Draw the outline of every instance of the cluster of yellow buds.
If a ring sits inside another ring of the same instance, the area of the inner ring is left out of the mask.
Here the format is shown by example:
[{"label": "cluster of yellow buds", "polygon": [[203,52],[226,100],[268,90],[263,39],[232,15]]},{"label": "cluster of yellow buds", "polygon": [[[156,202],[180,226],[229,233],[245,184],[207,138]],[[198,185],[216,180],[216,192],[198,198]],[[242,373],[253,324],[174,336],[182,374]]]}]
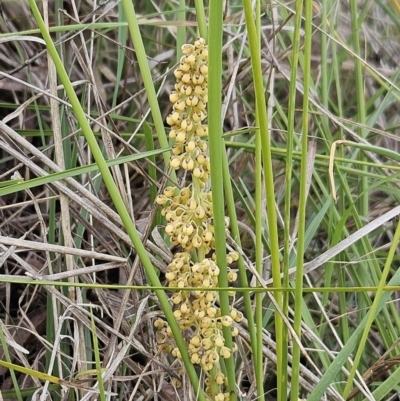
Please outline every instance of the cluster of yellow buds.
[{"label": "cluster of yellow buds", "polygon": [[[229,315],[222,315],[217,303],[219,297],[217,292],[219,268],[212,258],[206,258],[199,262],[195,263],[191,261],[191,255],[187,252],[177,252],[169,265],[166,275],[170,287],[182,289],[173,293],[171,300],[174,306],[174,315],[182,331],[186,333],[186,337],[188,341],[188,349],[192,364],[199,364],[205,372],[209,372],[216,366],[216,374],[205,379],[205,393],[211,395],[211,381],[217,384],[221,391],[214,395],[214,400],[229,400],[229,392],[222,392],[226,384],[226,378],[219,368],[220,358],[229,358],[232,352],[236,351],[237,347],[233,342],[233,349],[226,347],[222,331],[223,327],[230,327],[232,336],[238,336],[238,329],[233,325],[233,321],[240,322],[243,317],[241,312],[232,307]],[[181,359],[180,351],[174,344],[171,329],[163,319],[157,319],[154,324],[157,329],[156,338],[163,351],[172,354],[176,359]],[[234,281],[238,278],[235,271],[229,269],[228,281]],[[237,252],[230,252],[226,259],[235,261],[239,258]],[[206,289],[199,291],[190,291],[188,287],[201,287]],[[234,296],[234,290],[229,295]],[[180,385],[175,381],[175,385]]]},{"label": "cluster of yellow buds", "polygon": [[[200,364],[207,371],[217,364],[220,356],[224,358],[230,358],[231,350],[224,346],[224,339],[222,335],[222,326],[231,327],[232,336],[239,334],[237,328],[232,325],[233,321],[240,322],[243,317],[242,313],[233,307],[229,316],[221,316],[220,308],[215,305],[219,294],[215,290],[218,286],[219,269],[215,262],[212,258],[205,258],[200,262],[194,263],[189,252],[177,252],[169,265],[166,275],[170,287],[183,289],[173,293],[171,299],[174,307],[174,315],[183,331],[190,330],[189,353],[193,363]],[[172,332],[164,320],[158,319],[154,325],[159,329],[157,342],[164,345],[167,352],[171,351]],[[228,278],[230,282],[236,281],[237,273],[229,268]],[[227,255],[227,260],[236,261],[239,255],[234,250]],[[201,291],[189,291],[187,287],[201,287],[206,289]],[[173,351],[179,359],[177,347]],[[228,295],[235,296],[235,291],[230,291]]]},{"label": "cluster of yellow buds", "polygon": [[[167,222],[165,230],[170,237],[172,243],[182,249],[174,255],[166,273],[166,277],[169,287],[179,288],[171,297],[175,317],[188,342],[188,350],[193,364],[198,364],[206,372],[205,391],[214,401],[221,401],[229,399],[229,394],[225,391],[226,379],[220,368],[220,358],[229,358],[237,347],[235,343],[232,349],[226,347],[222,332],[224,327],[230,327],[232,336],[237,336],[238,330],[232,323],[241,321],[243,317],[241,312],[232,307],[229,315],[221,315],[217,289],[220,270],[215,261],[215,246],[213,218],[212,195],[208,188],[210,166],[206,138],[208,134],[208,128],[205,122],[207,115],[208,68],[207,64],[208,50],[204,40],[200,38],[193,45],[187,44],[182,47],[182,56],[179,67],[175,71],[176,82],[175,89],[170,96],[170,100],[173,104],[173,111],[167,118],[167,122],[172,128],[169,136],[174,142],[170,166],[175,169],[182,168],[188,172],[192,182],[187,186],[182,188],[168,187],[157,197],[156,202],[162,206],[162,214]],[[174,344],[171,329],[163,319],[157,319],[154,324],[157,329],[156,339],[163,351],[172,354],[176,359],[181,359],[180,351]],[[239,254],[235,251],[227,253],[226,258],[228,266],[239,259]],[[236,272],[228,267],[228,282],[234,282],[237,278]],[[235,292],[230,290],[229,295],[234,296]],[[226,220],[227,231],[230,221]],[[220,392],[215,393],[216,385]],[[201,290],[192,290],[200,286]]]},{"label": "cluster of yellow buds", "polygon": [[203,122],[207,116],[206,106],[208,99],[208,50],[204,40],[200,38],[196,40],[194,45],[188,44],[183,45],[182,50],[183,55],[181,58],[179,67],[175,71],[175,76],[177,80],[174,90],[170,95],[170,100],[173,105],[173,110],[166,120],[172,128],[169,134],[170,138],[176,141],[172,149],[173,155],[170,160],[170,166],[175,169],[183,168],[185,170],[192,172],[192,175],[204,184],[208,181],[209,173],[209,160],[207,152],[207,142],[201,139],[208,136],[208,128]]},{"label": "cluster of yellow buds", "polygon": [[171,243],[174,245],[179,245],[187,251],[200,248],[204,248],[205,252],[207,253],[214,248],[214,228],[212,224],[213,209],[212,208],[212,197],[211,192],[197,192],[193,190],[193,186],[191,185],[178,191],[175,187],[167,187],[162,195],[158,195],[156,202],[163,207],[161,214],[166,218],[167,224],[165,232],[171,237]]}]

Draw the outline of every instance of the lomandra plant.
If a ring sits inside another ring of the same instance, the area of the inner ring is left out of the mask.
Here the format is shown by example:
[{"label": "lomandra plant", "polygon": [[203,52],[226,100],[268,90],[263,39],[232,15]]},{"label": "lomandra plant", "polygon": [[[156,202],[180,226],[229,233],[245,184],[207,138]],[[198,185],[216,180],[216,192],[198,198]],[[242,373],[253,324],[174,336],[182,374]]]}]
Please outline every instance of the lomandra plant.
[{"label": "lomandra plant", "polygon": [[[182,45],[182,56],[178,67],[175,71],[176,83],[173,91],[169,97],[174,109],[166,119],[171,128],[169,136],[174,142],[169,166],[175,170],[183,170],[188,183],[180,188],[169,186],[157,198],[157,203],[162,206],[162,213],[167,223],[165,231],[170,237],[170,241],[178,249],[168,267],[166,278],[170,287],[178,288],[171,297],[175,318],[184,334],[192,363],[199,366],[205,374],[205,393],[215,401],[228,400],[227,379],[224,374],[222,360],[230,357],[237,347],[234,342],[232,349],[226,346],[222,327],[230,327],[233,337],[239,333],[233,322],[240,322],[243,315],[232,306],[229,315],[222,315],[219,305],[218,286],[218,277],[220,270],[216,263],[213,216],[212,194],[210,190],[210,166],[207,139],[208,135],[207,116],[208,86],[208,49],[204,39],[200,38],[192,44]],[[165,320],[157,319],[154,324],[158,330],[157,341],[163,351],[170,354],[177,360],[181,360],[181,353],[175,344],[171,329]],[[227,251],[226,257],[228,266],[240,257],[236,251]],[[228,281],[233,282],[238,278],[236,272],[228,267]],[[179,380],[173,379],[175,385],[181,385]],[[235,292],[230,291],[229,295],[234,298]],[[226,231],[230,228],[226,219]],[[183,374],[183,364],[179,371]]]}]

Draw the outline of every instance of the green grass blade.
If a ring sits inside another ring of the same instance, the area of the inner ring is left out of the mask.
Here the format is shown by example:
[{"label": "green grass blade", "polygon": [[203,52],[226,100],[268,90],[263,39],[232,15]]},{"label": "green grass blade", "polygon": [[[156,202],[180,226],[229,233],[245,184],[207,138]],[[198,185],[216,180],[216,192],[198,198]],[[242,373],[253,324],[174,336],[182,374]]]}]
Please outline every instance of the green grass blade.
[{"label": "green grass blade", "polygon": [[[6,181],[2,183],[3,188],[0,187],[0,196],[2,196],[29,189],[64,179],[89,173],[98,171],[99,169],[98,164],[91,164],[84,166],[70,169],[60,172],[47,175],[46,176],[33,179],[27,181],[15,180]],[[157,149],[139,154],[135,154],[105,161],[106,165],[109,167],[126,163],[146,157],[150,158],[167,150]],[[10,185],[6,184],[10,183]]]}]

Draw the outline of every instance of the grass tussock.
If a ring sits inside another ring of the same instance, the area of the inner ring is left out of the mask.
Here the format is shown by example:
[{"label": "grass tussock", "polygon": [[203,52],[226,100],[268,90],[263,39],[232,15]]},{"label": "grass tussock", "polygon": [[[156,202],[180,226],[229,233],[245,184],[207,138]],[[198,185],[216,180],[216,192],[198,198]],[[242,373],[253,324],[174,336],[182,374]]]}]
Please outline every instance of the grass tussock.
[{"label": "grass tussock", "polygon": [[0,12],[0,393],[3,399],[19,400],[253,400],[399,400],[399,238],[399,188],[400,10],[396,1],[340,2],[301,0],[290,3],[237,1],[101,2],[2,1]]}]

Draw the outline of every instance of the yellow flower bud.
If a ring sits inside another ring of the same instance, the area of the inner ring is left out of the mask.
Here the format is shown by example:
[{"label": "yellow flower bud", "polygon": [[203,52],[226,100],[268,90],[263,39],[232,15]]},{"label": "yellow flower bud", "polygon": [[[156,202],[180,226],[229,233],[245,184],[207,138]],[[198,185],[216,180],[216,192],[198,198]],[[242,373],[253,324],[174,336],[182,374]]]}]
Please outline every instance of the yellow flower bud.
[{"label": "yellow flower bud", "polygon": [[191,357],[191,362],[194,364],[199,364],[200,360],[199,354],[197,353],[193,353]]},{"label": "yellow flower bud", "polygon": [[207,64],[202,64],[199,69],[200,72],[203,76],[207,76],[208,74],[208,68]]},{"label": "yellow flower bud", "polygon": [[195,95],[191,95],[186,98],[186,105],[189,106],[195,107],[198,103],[199,102],[199,98]]},{"label": "yellow flower bud", "polygon": [[174,103],[173,108],[176,111],[181,112],[185,110],[186,108],[186,104],[185,100],[179,100]]},{"label": "yellow flower bud", "polygon": [[174,74],[177,79],[181,79],[181,78],[183,75],[183,71],[179,69],[176,69],[174,72]]},{"label": "yellow flower bud", "polygon": [[194,311],[194,315],[200,319],[204,318],[205,316],[205,311],[201,308],[199,308]]},{"label": "yellow flower bud", "polygon": [[181,79],[183,83],[188,84],[192,81],[192,77],[190,73],[188,72],[184,74]]},{"label": "yellow flower bud", "polygon": [[215,292],[211,292],[209,291],[205,294],[205,298],[206,302],[213,302],[215,298]]},{"label": "yellow flower bud", "polygon": [[235,318],[233,319],[237,322],[241,322],[243,319],[243,313],[239,311],[237,311],[237,314]]},{"label": "yellow flower bud", "polygon": [[208,355],[206,354],[207,355],[203,355],[201,359],[201,364],[203,367],[204,369],[204,365],[205,367],[208,363]]},{"label": "yellow flower bud", "polygon": [[173,154],[178,156],[179,155],[183,153],[183,145],[180,143],[176,143],[172,148],[172,152]]},{"label": "yellow flower bud", "polygon": [[203,38],[199,38],[195,41],[194,45],[197,49],[201,49],[204,48],[205,44],[205,40]]},{"label": "yellow flower bud", "polygon": [[188,348],[190,352],[195,353],[193,352],[197,352],[201,349],[199,348],[201,347],[195,346],[192,344],[190,342]]},{"label": "yellow flower bud", "polygon": [[180,307],[180,312],[181,310],[182,314],[186,314],[189,310],[188,304],[187,303],[183,303]]},{"label": "yellow flower bud", "polygon": [[183,119],[180,125],[181,129],[185,131],[191,131],[193,128],[193,122],[189,119]]},{"label": "yellow flower bud", "polygon": [[182,229],[183,233],[187,235],[191,235],[193,233],[194,229],[193,225],[191,224],[185,224]]},{"label": "yellow flower bud", "polygon": [[234,319],[236,318],[238,314],[238,310],[234,308],[232,308],[230,312],[230,317],[231,315],[232,319],[236,320]]},{"label": "yellow flower bud", "polygon": [[199,346],[201,341],[200,337],[197,335],[195,335],[191,338],[190,343],[193,344],[195,346]]},{"label": "yellow flower bud", "polygon": [[219,356],[217,352],[215,351],[213,351],[209,356],[209,361],[214,365],[216,365],[219,361]]},{"label": "yellow flower bud", "polygon": [[188,72],[190,70],[191,66],[190,64],[185,62],[181,62],[180,65],[180,71],[182,71],[184,73]]},{"label": "yellow flower bud", "polygon": [[185,62],[189,64],[190,65],[194,64],[196,61],[196,56],[194,54],[190,54],[185,57]]},{"label": "yellow flower bud", "polygon": [[226,315],[221,317],[221,321],[222,325],[226,327],[230,327],[232,325],[233,321],[233,319],[229,316]]},{"label": "yellow flower bud", "polygon": [[185,131],[180,130],[176,132],[175,141],[181,144],[183,144],[186,140],[186,135],[187,135]]},{"label": "yellow flower bud", "polygon": [[180,159],[178,157],[172,158],[171,156],[170,163],[171,168],[175,169],[175,170],[180,168]]},{"label": "yellow flower bud", "polygon": [[205,230],[204,232],[203,230],[202,238],[205,242],[209,242],[213,239],[213,235],[211,231],[207,230]]},{"label": "yellow flower bud", "polygon": [[185,245],[188,241],[189,240],[188,236],[182,233],[180,233],[177,238],[178,242],[183,245]]},{"label": "yellow flower bud", "polygon": [[215,317],[215,316],[217,312],[216,308],[214,307],[209,307],[207,310],[207,315],[212,318]]},{"label": "yellow flower bud", "polygon": [[184,159],[183,158],[182,164],[182,168],[189,171],[193,170],[194,164],[194,160],[188,157]]},{"label": "yellow flower bud", "polygon": [[205,216],[205,212],[204,208],[199,205],[199,207],[198,205],[195,211],[195,214],[196,218],[201,219],[203,219]]},{"label": "yellow flower bud", "polygon": [[206,136],[208,132],[208,131],[207,127],[204,126],[200,124],[198,124],[196,128],[196,135],[198,135],[200,137]]},{"label": "yellow flower bud", "polygon": [[176,188],[174,187],[166,187],[164,190],[164,195],[169,198],[171,198],[175,193]]},{"label": "yellow flower bud", "polygon": [[225,377],[223,373],[222,372],[218,372],[215,376],[215,380],[218,385],[223,385],[225,380]]},{"label": "yellow flower bud", "polygon": [[224,395],[223,393],[219,393],[215,396],[214,400],[217,401],[224,401],[225,399]]},{"label": "yellow flower bud", "polygon": [[186,151],[188,152],[192,152],[196,149],[196,145],[195,141],[192,140],[188,142],[186,146]]},{"label": "yellow flower bud", "polygon": [[204,49],[200,52],[200,55],[203,60],[207,60],[208,58],[208,49],[206,48]]},{"label": "yellow flower bud", "polygon": [[214,264],[210,266],[209,272],[211,276],[213,276],[217,277],[219,275],[220,271],[219,267],[216,265]]},{"label": "yellow flower bud", "polygon": [[196,111],[196,112],[192,114],[192,118],[194,122],[199,122],[205,119],[206,118],[206,114],[202,111]]},{"label": "yellow flower bud", "polygon": [[198,248],[202,245],[202,241],[200,236],[196,234],[192,239],[192,241],[191,241],[194,248]]},{"label": "yellow flower bud", "polygon": [[224,346],[220,349],[220,354],[224,359],[228,359],[231,355],[231,353],[230,349]]},{"label": "yellow flower bud", "polygon": [[181,87],[185,84],[183,82],[179,81],[174,85],[175,92],[176,91],[180,93],[180,91]]},{"label": "yellow flower bud", "polygon": [[190,54],[195,51],[195,46],[191,44],[185,44],[183,45],[182,45],[181,49],[183,54],[186,55]]},{"label": "yellow flower bud", "polygon": [[201,273],[202,270],[202,266],[198,263],[194,264],[191,268],[191,271],[194,273]]},{"label": "yellow flower bud", "polygon": [[210,328],[210,327],[207,329],[201,329],[201,335],[205,338],[209,338],[214,334],[215,330],[214,328]]},{"label": "yellow flower bud", "polygon": [[171,297],[172,302],[176,305],[182,302],[182,298],[180,294],[176,293]]},{"label": "yellow flower bud", "polygon": [[156,328],[160,329],[164,327],[165,325],[165,321],[159,318],[155,320],[154,325]]},{"label": "yellow flower bud", "polygon": [[233,282],[237,280],[237,273],[233,271],[229,271],[227,275],[227,278],[229,282]]},{"label": "yellow flower bud", "polygon": [[204,175],[204,171],[202,167],[195,167],[193,171],[193,176],[196,178],[201,179]]},{"label": "yellow flower bud", "polygon": [[185,198],[189,198],[191,195],[191,189],[189,187],[185,187],[180,190],[180,195],[182,199]]},{"label": "yellow flower bud", "polygon": [[174,232],[175,228],[176,227],[172,224],[168,224],[165,229],[165,232],[170,235]]},{"label": "yellow flower bud", "polygon": [[[194,89],[194,91],[196,95],[200,95],[200,96],[206,93],[206,88],[202,85],[196,85]],[[182,88],[181,91],[182,93]]]},{"label": "yellow flower bud", "polygon": [[180,117],[180,115],[177,111],[173,111],[167,118],[166,120],[167,124],[172,126],[172,125],[176,124]]},{"label": "yellow flower bud", "polygon": [[156,198],[156,203],[159,205],[164,205],[170,200],[164,195],[158,195]]},{"label": "yellow flower bud", "polygon": [[217,347],[221,347],[223,346],[225,342],[224,337],[218,334],[215,338],[214,341],[214,342]]},{"label": "yellow flower bud", "polygon": [[206,329],[210,327],[213,322],[213,320],[208,317],[204,317],[201,322],[201,327]]},{"label": "yellow flower bud", "polygon": [[211,339],[209,338],[205,338],[201,341],[201,345],[205,350],[209,350],[212,346],[213,345]]},{"label": "yellow flower bud", "polygon": [[205,80],[204,76],[197,72],[193,75],[192,80],[193,84],[198,85],[199,85],[203,84]]},{"label": "yellow flower bud", "polygon": [[199,164],[203,165],[205,163],[206,159],[205,155],[203,154],[205,153],[201,153],[197,156],[196,160]]},{"label": "yellow flower bud", "polygon": [[182,359],[181,353],[180,352],[178,348],[174,348],[171,353],[172,355],[178,359]]},{"label": "yellow flower bud", "polygon": [[200,100],[195,107],[196,107],[196,109],[200,111],[205,110],[206,106],[204,102],[201,100]]},{"label": "yellow flower bud", "polygon": [[174,272],[167,272],[165,275],[166,279],[169,281],[171,281],[175,279],[176,277],[176,273]]},{"label": "yellow flower bud", "polygon": [[192,199],[188,201],[187,204],[188,208],[193,211],[194,210],[197,208],[197,202]]},{"label": "yellow flower bud", "polygon": [[203,370],[207,371],[211,371],[213,369],[214,365],[211,363],[207,363],[209,364],[203,365]]},{"label": "yellow flower bud", "polygon": [[180,89],[180,93],[181,93],[187,96],[191,95],[193,90],[192,87],[192,86],[185,84],[183,85],[182,85]]},{"label": "yellow flower bud", "polygon": [[171,103],[173,103],[177,102],[180,98],[180,94],[178,92],[174,91],[170,94],[169,99]]}]

